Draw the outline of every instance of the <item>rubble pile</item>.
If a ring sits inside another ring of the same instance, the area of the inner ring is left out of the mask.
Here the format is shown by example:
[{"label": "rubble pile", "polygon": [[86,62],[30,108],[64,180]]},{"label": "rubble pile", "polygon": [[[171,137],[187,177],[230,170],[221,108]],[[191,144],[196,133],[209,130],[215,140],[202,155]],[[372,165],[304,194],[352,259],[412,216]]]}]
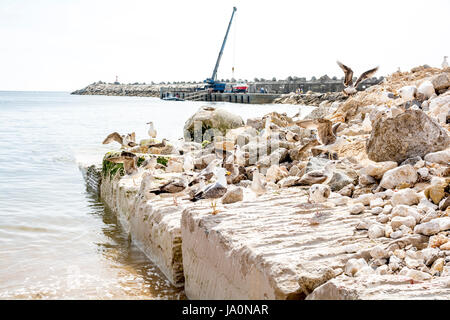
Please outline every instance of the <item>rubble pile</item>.
[{"label": "rubble pile", "polygon": [[[213,167],[224,167],[227,171],[227,191],[222,200],[223,205],[257,198],[262,192],[283,193],[283,189],[301,185],[308,193],[308,203],[312,206],[345,206],[349,216],[361,217],[354,226],[354,233],[373,241],[373,246],[361,249],[358,256],[348,260],[339,277],[350,278],[371,275],[386,275],[406,277],[415,281],[428,281],[438,277],[450,277],[450,71],[422,66],[407,72],[394,73],[381,83],[347,98],[342,93],[294,95],[282,98],[278,103],[292,103],[292,98],[302,104],[321,104],[306,118],[273,112],[262,117],[248,119],[245,124],[239,116],[234,116],[213,107],[203,107],[186,123],[184,139],[161,146],[153,139],[142,141],[140,145],[131,149],[141,159],[138,164],[152,157],[158,158],[151,171],[156,178],[148,187],[147,180],[138,177],[141,195],[156,202],[158,195],[150,195],[156,186],[165,184],[177,174],[187,179],[189,184],[184,193],[189,198],[207,184],[215,181]],[[327,119],[340,124],[336,131],[336,141],[323,145],[318,130],[302,127],[304,119]],[[195,118],[208,125],[198,127],[200,131],[195,139]],[[119,174],[111,179],[121,179]]]}]

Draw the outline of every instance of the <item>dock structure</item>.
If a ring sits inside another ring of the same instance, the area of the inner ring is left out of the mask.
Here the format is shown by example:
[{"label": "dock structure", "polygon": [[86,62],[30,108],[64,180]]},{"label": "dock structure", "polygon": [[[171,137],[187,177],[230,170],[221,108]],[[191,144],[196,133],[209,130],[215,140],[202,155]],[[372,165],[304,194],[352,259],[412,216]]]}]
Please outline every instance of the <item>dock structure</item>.
[{"label": "dock structure", "polygon": [[229,102],[231,103],[254,104],[267,104],[272,103],[277,98],[281,97],[282,94],[274,93],[229,93],[211,92],[206,90],[194,91],[188,89],[174,90],[175,89],[168,90],[160,89],[160,98],[162,99],[170,97],[176,97],[184,100],[197,101]]}]

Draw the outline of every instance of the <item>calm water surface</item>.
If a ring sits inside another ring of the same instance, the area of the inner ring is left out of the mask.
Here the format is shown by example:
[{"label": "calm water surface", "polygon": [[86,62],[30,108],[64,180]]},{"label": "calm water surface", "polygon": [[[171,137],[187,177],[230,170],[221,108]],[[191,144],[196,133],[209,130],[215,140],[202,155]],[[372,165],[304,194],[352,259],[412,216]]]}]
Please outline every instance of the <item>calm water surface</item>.
[{"label": "calm water surface", "polygon": [[[95,195],[87,191],[81,174],[78,168],[79,164],[98,162],[106,151],[119,146],[107,146],[100,144],[106,135],[114,131],[122,133],[135,131],[138,140],[146,137],[146,122],[154,121],[159,137],[177,139],[181,137],[184,123],[204,102],[187,102],[165,101],[155,98],[91,96],[75,96],[60,92],[0,92],[0,299],[176,299],[185,298],[183,291],[170,285],[155,265],[146,258],[128,239],[118,223],[114,214],[107,210]],[[291,116],[298,112],[298,106],[282,105],[255,105],[216,103],[232,112],[240,114],[245,119],[265,114],[272,111],[286,112]]]}]

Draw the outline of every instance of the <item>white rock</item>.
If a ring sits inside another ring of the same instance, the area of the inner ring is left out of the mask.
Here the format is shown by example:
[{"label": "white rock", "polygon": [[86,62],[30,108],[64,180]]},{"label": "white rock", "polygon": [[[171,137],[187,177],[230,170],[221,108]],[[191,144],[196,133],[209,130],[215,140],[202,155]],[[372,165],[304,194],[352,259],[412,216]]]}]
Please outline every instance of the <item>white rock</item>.
[{"label": "white rock", "polygon": [[446,118],[450,111],[450,95],[447,90],[447,93],[440,96],[436,98],[431,100],[429,107],[429,110],[428,115],[436,119],[439,123],[444,124],[446,123]]},{"label": "white rock", "polygon": [[404,183],[408,183],[413,184],[417,181],[418,177],[414,167],[408,164],[389,170],[384,174],[382,179],[380,183],[380,186],[386,189],[393,189],[398,185]]},{"label": "white rock", "polygon": [[427,247],[429,248],[426,248],[421,251],[425,264],[429,265],[429,264],[433,262],[431,261],[436,259],[439,253],[439,249],[435,248]]},{"label": "white rock", "polygon": [[430,98],[434,93],[435,95],[435,89],[431,81],[427,80],[423,82],[417,89],[418,92],[424,95],[428,98]]},{"label": "white rock", "polygon": [[354,202],[362,203],[363,205],[367,205],[367,207],[370,203],[370,201],[378,197],[377,196],[377,195],[370,193],[366,194],[363,194],[358,197],[359,198],[354,199]]},{"label": "white rock", "polygon": [[375,178],[372,177],[372,176],[365,174],[361,174],[359,177],[358,181],[359,185],[364,186],[369,186],[367,185],[375,184],[376,182]]},{"label": "white rock", "polygon": [[417,91],[417,88],[414,86],[405,86],[401,88],[398,91],[402,99],[406,100],[407,101],[413,100]]},{"label": "white rock", "polygon": [[410,234],[413,232],[412,228],[405,225],[400,225],[400,227],[398,229],[402,231],[403,235]]},{"label": "white rock", "polygon": [[409,268],[415,269],[419,267],[421,265],[421,261],[414,259],[408,256],[406,256],[404,261],[405,261],[406,266]]},{"label": "white rock", "polygon": [[389,267],[388,266],[388,265],[383,265],[381,266],[376,269],[376,273],[379,275],[384,275],[388,274]]},{"label": "white rock", "polygon": [[370,208],[381,207],[385,204],[384,203],[383,199],[379,198],[374,198],[376,199],[371,200],[369,204]]},{"label": "white rock", "polygon": [[421,234],[429,236],[436,234],[439,232],[440,232],[440,227],[439,223],[433,221],[429,221],[415,226],[414,231],[414,233],[419,234]]},{"label": "white rock", "polygon": [[173,172],[174,173],[179,173],[184,171],[183,164],[184,163],[180,161],[182,160],[178,160],[172,158],[168,160],[167,166],[165,171],[169,173]]},{"label": "white rock", "polygon": [[418,204],[420,200],[419,196],[414,190],[409,188],[405,188],[395,192],[391,199],[392,206],[405,205],[411,205]]},{"label": "white rock", "polygon": [[393,239],[397,239],[402,237],[403,236],[403,232],[399,230],[395,231],[390,234],[390,238]]},{"label": "white rock", "polygon": [[364,211],[365,207],[362,203],[358,203],[356,204],[351,207],[350,208],[350,213],[354,215],[362,213]]},{"label": "white rock", "polygon": [[391,206],[393,205],[387,204],[389,205],[385,205],[383,208],[383,214],[387,214],[386,215],[391,213],[393,207]]},{"label": "white rock", "polygon": [[378,215],[378,216],[376,220],[381,223],[387,223],[389,220],[389,216],[388,216],[385,214],[382,214]]},{"label": "white rock", "polygon": [[416,270],[410,269],[406,267],[404,267],[399,273],[399,275],[401,275],[412,278],[413,279],[419,281],[428,280],[432,278],[432,277],[430,274]]},{"label": "white rock", "polygon": [[414,228],[415,224],[416,226],[416,221],[414,217],[410,216],[405,217],[401,216],[397,216],[391,219],[391,225],[394,231],[395,230],[396,230],[401,227],[400,226],[404,225],[410,228]]},{"label": "white rock", "polygon": [[368,267],[368,265],[366,261],[362,258],[358,259],[351,258],[353,259],[349,259],[346,264],[344,270],[345,274],[349,276],[353,276],[359,271],[365,267]]},{"label": "white rock", "polygon": [[417,172],[420,177],[420,178],[425,179],[429,176],[429,169],[425,167],[418,169]]},{"label": "white rock", "polygon": [[430,201],[425,197],[422,197],[417,207],[420,210],[424,210],[422,211],[427,212],[429,209],[434,210],[435,210],[439,207]]},{"label": "white rock", "polygon": [[446,150],[439,151],[437,152],[429,153],[424,157],[425,161],[436,163],[438,163],[448,165],[450,162],[450,149],[446,149]]},{"label": "white rock", "polygon": [[419,169],[425,166],[425,162],[424,160],[420,160],[416,162],[413,167],[416,169]]},{"label": "white rock", "polygon": [[381,179],[385,172],[392,169],[398,167],[397,162],[393,161],[385,161],[383,162],[377,162],[369,163],[365,168],[361,169],[361,173],[364,174],[371,176],[377,179]]},{"label": "white rock", "polygon": [[381,207],[376,207],[371,210],[371,214],[376,215],[378,215],[382,213],[383,212],[383,208]]},{"label": "white rock", "polygon": [[390,237],[393,232],[393,229],[392,228],[388,223],[385,227],[385,237],[388,238]]},{"label": "white rock", "polygon": [[270,166],[266,173],[266,180],[269,182],[273,182],[275,183],[288,176],[288,172],[281,169],[280,166],[274,164]]},{"label": "white rock", "polygon": [[407,217],[409,216],[414,218],[417,224],[420,221],[421,217],[421,216],[415,208],[413,207],[408,206],[404,205],[398,205],[392,209],[391,216],[394,217],[399,216],[403,217]]},{"label": "white rock", "polygon": [[370,252],[371,257],[375,259],[381,259],[388,258],[389,256],[389,254],[387,250],[382,247],[383,246],[378,245],[378,246],[373,247]]},{"label": "white rock", "polygon": [[384,227],[381,226],[377,224],[373,224],[369,227],[368,232],[368,237],[371,239],[375,239],[377,238],[384,237],[385,233]]}]

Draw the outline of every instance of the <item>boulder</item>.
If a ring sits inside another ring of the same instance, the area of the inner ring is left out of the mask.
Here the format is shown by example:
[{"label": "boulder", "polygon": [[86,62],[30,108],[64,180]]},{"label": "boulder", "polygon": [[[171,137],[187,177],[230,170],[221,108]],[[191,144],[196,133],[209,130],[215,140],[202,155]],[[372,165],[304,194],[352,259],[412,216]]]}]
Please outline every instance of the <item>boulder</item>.
[{"label": "boulder", "polygon": [[450,138],[444,129],[437,123],[420,110],[408,110],[392,118],[383,119],[381,118],[373,123],[373,129],[366,145],[366,149],[369,159],[379,162],[382,161],[395,161],[399,163],[409,158],[418,156],[422,157],[429,153],[444,150],[450,145]]},{"label": "boulder", "polygon": [[414,231],[414,233],[422,234],[428,236],[430,236],[436,234],[440,232],[440,227],[439,223],[432,221],[428,221],[430,222],[423,223],[415,226]]},{"label": "boulder", "polygon": [[404,165],[387,171],[384,175],[380,183],[380,186],[386,189],[392,189],[399,185],[404,184],[408,184],[412,185],[417,181],[418,177],[415,169],[410,165]]},{"label": "boulder", "polygon": [[398,229],[402,226],[405,226],[410,228],[414,228],[416,224],[416,220],[414,217],[410,216],[403,217],[401,216],[396,216],[392,218],[391,222],[391,226],[393,229],[394,230]]},{"label": "boulder", "polygon": [[383,162],[379,162],[369,163],[365,168],[361,169],[361,173],[364,174],[368,175],[375,178],[376,179],[381,179],[386,171],[390,170],[397,167],[398,166],[397,162],[393,161],[385,161]]},{"label": "boulder", "polygon": [[398,91],[402,99],[406,100],[407,101],[413,100],[417,92],[417,88],[414,86],[405,86],[401,88]]},{"label": "boulder", "polygon": [[431,78],[431,83],[432,83],[435,90],[441,90],[450,87],[450,74],[445,72]]},{"label": "boulder", "polygon": [[410,206],[404,205],[398,205],[392,209],[391,216],[394,217],[398,216],[407,217],[413,217],[418,224],[419,220],[420,222],[421,216],[415,208]]},{"label": "boulder", "polygon": [[444,150],[427,154],[424,159],[425,159],[425,161],[442,164],[444,164],[446,165],[450,163],[450,148],[445,150]]},{"label": "boulder", "polygon": [[354,182],[352,178],[348,177],[345,173],[339,170],[335,170],[331,179],[328,183],[332,191],[338,191],[345,187],[346,186],[353,183]]},{"label": "boulder", "polygon": [[418,93],[423,94],[426,98],[426,99],[430,98],[434,93],[435,95],[435,89],[431,81],[427,80],[426,79],[418,88]]},{"label": "boulder", "polygon": [[393,206],[404,205],[411,205],[418,204],[420,200],[419,196],[414,190],[409,188],[405,188],[405,189],[400,190],[397,192],[395,192],[391,199],[391,202]]},{"label": "boulder", "polygon": [[[226,135],[227,130],[240,127],[244,125],[243,119],[238,115],[233,114],[223,109],[210,107],[201,107],[196,113],[187,120],[184,126],[184,136],[187,141],[194,140],[201,143],[203,140],[203,136],[207,130],[212,130],[215,135]],[[201,128],[201,132],[195,132],[193,131]]]},{"label": "boulder", "polygon": [[450,112],[450,93],[446,93],[433,99],[431,101],[429,105],[429,109],[428,114],[429,115],[434,118],[441,124],[445,124],[447,120],[447,118]]},{"label": "boulder", "polygon": [[225,194],[222,199],[222,203],[224,204],[228,204],[240,201],[244,200],[243,199],[243,190],[241,187],[233,186],[229,186],[226,193]]}]

